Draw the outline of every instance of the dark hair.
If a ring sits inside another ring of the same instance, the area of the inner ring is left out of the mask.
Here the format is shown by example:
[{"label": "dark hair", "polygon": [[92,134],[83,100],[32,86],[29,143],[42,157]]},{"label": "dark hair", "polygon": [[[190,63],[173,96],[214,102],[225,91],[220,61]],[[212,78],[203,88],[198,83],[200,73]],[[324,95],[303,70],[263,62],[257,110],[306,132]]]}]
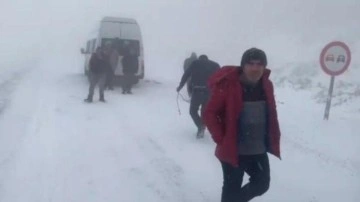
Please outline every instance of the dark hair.
[{"label": "dark hair", "polygon": [[205,55],[200,55],[199,58],[199,60],[208,60],[208,57]]},{"label": "dark hair", "polygon": [[248,63],[252,60],[259,60],[266,68],[267,64],[267,58],[265,52],[263,50],[256,48],[251,48],[247,50],[243,53],[243,55],[241,61],[240,67],[242,67],[246,64]]}]

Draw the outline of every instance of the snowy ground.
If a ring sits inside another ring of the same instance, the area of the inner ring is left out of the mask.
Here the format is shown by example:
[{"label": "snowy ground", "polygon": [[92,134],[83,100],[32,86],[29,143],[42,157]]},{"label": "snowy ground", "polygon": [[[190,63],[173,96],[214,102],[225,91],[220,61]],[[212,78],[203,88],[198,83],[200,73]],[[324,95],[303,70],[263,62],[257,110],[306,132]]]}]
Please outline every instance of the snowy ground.
[{"label": "snowy ground", "polygon": [[[122,95],[120,89],[106,93],[107,103],[86,104],[81,101],[86,97],[88,85],[84,76],[74,67],[62,65],[60,61],[45,61],[26,73],[14,74],[19,76],[10,76],[2,77],[0,94],[2,103],[7,102],[0,111],[0,202],[97,202],[102,201],[113,202],[117,201],[132,202],[142,201],[157,202],[163,201],[170,202],[219,202],[222,180],[220,164],[214,156],[214,144],[208,134],[203,140],[196,140],[194,134],[195,128],[188,114],[188,103],[180,101],[181,116],[178,112],[175,89],[178,81],[153,81],[143,82],[134,89],[134,95]],[[253,200],[254,202],[277,201],[306,202],[360,202],[360,136],[355,128],[360,120],[359,112],[350,112],[346,105],[332,109],[329,122],[322,119],[325,106],[317,104],[311,99],[311,93],[303,92],[295,92],[286,88],[276,89],[282,133],[282,161],[270,157],[272,180],[270,190],[263,196]]]}]

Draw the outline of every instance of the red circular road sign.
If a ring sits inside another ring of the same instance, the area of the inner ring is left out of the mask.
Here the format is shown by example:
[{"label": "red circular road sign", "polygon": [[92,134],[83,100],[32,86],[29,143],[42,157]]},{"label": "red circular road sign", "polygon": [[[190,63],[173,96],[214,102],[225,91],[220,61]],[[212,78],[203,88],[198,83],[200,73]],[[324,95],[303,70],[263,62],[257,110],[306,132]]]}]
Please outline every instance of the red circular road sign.
[{"label": "red circular road sign", "polygon": [[349,65],[351,61],[351,53],[349,47],[344,43],[339,41],[335,41],[326,45],[323,49],[320,56],[320,61],[321,67],[325,73],[326,73],[332,76],[337,76],[345,72],[349,66]]}]

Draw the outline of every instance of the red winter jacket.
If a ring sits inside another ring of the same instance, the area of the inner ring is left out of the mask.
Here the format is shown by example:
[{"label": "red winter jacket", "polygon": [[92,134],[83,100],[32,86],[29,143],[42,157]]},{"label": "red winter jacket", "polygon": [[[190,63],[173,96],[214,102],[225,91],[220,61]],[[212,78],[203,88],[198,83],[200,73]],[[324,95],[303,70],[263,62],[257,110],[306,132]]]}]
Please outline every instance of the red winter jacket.
[{"label": "red winter jacket", "polygon": [[[211,96],[204,112],[204,121],[214,141],[217,144],[215,154],[219,160],[226,162],[234,166],[238,166],[237,139],[238,128],[237,123],[241,111],[243,107],[242,92],[242,86],[239,80],[239,69],[235,66],[225,66],[213,74],[209,79],[208,84],[211,90]],[[274,91],[272,82],[269,80],[270,70],[266,69],[261,80],[265,94],[268,111],[268,137],[266,138],[267,142],[268,152],[281,159],[280,154],[280,130],[277,115],[276,104],[274,96]]]}]

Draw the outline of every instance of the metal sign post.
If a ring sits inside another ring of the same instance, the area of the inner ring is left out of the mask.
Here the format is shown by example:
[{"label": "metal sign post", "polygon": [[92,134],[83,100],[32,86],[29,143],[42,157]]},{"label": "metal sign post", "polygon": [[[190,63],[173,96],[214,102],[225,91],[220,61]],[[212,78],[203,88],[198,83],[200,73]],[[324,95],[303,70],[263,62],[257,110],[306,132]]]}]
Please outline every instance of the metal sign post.
[{"label": "metal sign post", "polygon": [[327,99],[324,117],[325,121],[329,119],[330,110],[331,106],[331,102],[333,95],[334,84],[335,80],[335,76],[337,76],[345,72],[349,66],[351,59],[351,53],[349,47],[344,43],[339,41],[335,41],[326,45],[323,49],[320,55],[320,62],[322,70],[327,74],[331,76],[329,91]]},{"label": "metal sign post", "polygon": [[329,119],[330,110],[332,98],[334,85],[335,77],[336,76],[331,76],[331,78],[329,90],[327,98],[326,106],[325,110],[324,119],[327,120]]}]

